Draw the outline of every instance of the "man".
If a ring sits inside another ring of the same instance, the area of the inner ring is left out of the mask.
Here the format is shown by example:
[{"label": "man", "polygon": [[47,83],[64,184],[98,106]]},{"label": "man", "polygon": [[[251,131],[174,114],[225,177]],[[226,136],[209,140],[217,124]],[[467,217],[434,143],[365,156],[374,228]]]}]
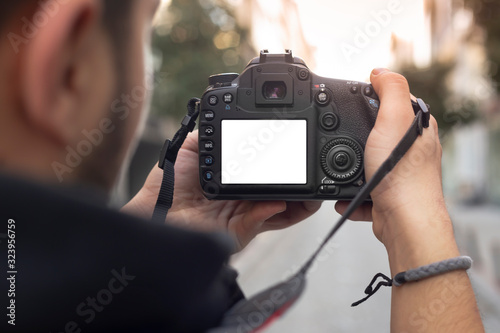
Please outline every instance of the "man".
[{"label": "man", "polygon": [[[105,195],[112,187],[144,118],[145,97],[130,99],[137,87],[145,87],[144,46],[148,45],[152,18],[158,6],[157,0],[49,0],[44,2],[7,0],[0,16],[1,41],[0,116],[0,223],[8,238],[1,239],[2,252],[13,255],[2,269],[7,275],[2,303],[6,313],[1,322],[2,332],[157,332],[201,332],[218,325],[223,315],[242,295],[235,281],[235,273],[225,266],[229,255],[248,244],[258,233],[287,227],[312,215],[321,205],[316,202],[210,202],[202,197],[197,178],[197,135],[190,135],[178,156],[174,204],[164,226],[149,222],[158,192],[162,172],[155,166],[141,191],[123,210],[124,214],[108,210],[103,203]],[[374,232],[387,248],[393,275],[401,271],[458,255],[450,221],[442,198],[440,160],[441,150],[437,135],[435,120],[416,143],[408,155],[372,194],[373,206],[365,206],[356,213],[356,219],[373,220]],[[482,325],[466,272],[458,271],[393,289],[392,330],[397,331],[482,331]],[[381,99],[381,110],[366,149],[366,174],[369,178],[399,140],[413,119],[407,82],[399,75],[383,70],[372,72],[372,82]],[[454,291],[438,315],[421,320],[418,316],[442,296],[443,282]],[[223,231],[229,237],[186,230]],[[346,203],[338,203],[337,210],[343,211]],[[411,159],[412,154],[419,154],[419,160]]]}]

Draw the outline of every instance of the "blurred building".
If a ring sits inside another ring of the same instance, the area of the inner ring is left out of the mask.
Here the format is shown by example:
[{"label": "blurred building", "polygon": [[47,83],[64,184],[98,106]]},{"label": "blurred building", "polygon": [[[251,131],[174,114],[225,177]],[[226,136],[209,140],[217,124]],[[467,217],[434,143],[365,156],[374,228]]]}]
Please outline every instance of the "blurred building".
[{"label": "blurred building", "polygon": [[[487,330],[496,332],[500,327],[500,227],[500,129],[500,102],[491,81],[487,76],[488,66],[484,43],[485,37],[483,30],[474,23],[474,16],[461,0],[425,0],[426,19],[430,28],[421,32],[428,35],[429,46],[417,45],[394,36],[392,49],[394,54],[395,64],[401,68],[413,64],[415,48],[428,47],[430,53],[429,58],[432,63],[442,63],[451,64],[452,69],[446,81],[453,95],[444,97],[450,109],[462,109],[475,108],[479,114],[477,120],[462,126],[461,121],[440,135],[444,150],[443,163],[443,179],[446,195],[448,199],[458,241],[462,251],[474,258],[474,273],[472,277]],[[471,103],[466,105],[459,103]]]},{"label": "blurred building", "polygon": [[[485,108],[492,95],[492,90],[485,76],[486,72],[486,56],[484,46],[484,38],[482,30],[474,24],[472,12],[464,8],[462,1],[434,1],[428,0],[428,8],[431,19],[432,33],[432,56],[437,61],[454,62],[454,68],[451,74],[449,83],[455,99],[459,103],[466,100],[476,103],[481,118],[486,117]],[[456,199],[472,203],[483,203],[492,199],[488,192],[488,185],[491,175],[488,168],[489,156],[488,123],[480,120],[468,126],[453,128],[443,142],[450,153],[446,160],[449,164],[447,168],[448,176],[446,186],[451,192],[456,194]]]},{"label": "blurred building", "polygon": [[[394,64],[399,68],[406,67],[414,63],[414,49],[428,49],[430,62],[435,63],[449,64],[453,67],[446,81],[452,96],[443,96],[451,111],[461,109],[465,111],[475,109],[479,112],[479,120],[462,127],[460,121],[449,130],[441,134],[442,143],[445,148],[445,166],[444,185],[448,196],[456,200],[473,204],[484,203],[500,204],[500,197],[499,193],[500,177],[493,166],[498,163],[499,156],[498,149],[493,149],[496,145],[495,134],[498,130],[498,126],[493,126],[492,118],[498,117],[498,112],[491,112],[491,105],[495,97],[491,83],[486,74],[488,67],[484,46],[484,32],[474,24],[473,13],[465,7],[462,0],[425,0],[426,19],[428,28],[422,30],[422,34],[426,34],[429,45],[415,45],[393,35],[393,44]],[[466,120],[468,114],[457,115]]]}]

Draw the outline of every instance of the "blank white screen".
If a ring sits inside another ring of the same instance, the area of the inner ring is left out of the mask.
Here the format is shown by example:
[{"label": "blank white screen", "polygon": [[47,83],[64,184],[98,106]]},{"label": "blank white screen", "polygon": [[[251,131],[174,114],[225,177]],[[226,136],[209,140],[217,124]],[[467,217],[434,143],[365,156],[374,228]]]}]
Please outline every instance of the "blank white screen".
[{"label": "blank white screen", "polygon": [[221,140],[222,184],[307,184],[307,120],[223,120],[221,126]]}]

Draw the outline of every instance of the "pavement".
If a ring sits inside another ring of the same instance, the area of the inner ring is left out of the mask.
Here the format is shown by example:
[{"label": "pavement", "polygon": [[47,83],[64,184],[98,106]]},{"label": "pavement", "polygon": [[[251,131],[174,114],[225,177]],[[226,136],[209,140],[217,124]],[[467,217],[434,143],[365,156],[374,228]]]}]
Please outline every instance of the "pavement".
[{"label": "pavement", "polygon": [[[354,309],[349,304],[362,298],[364,290],[374,275],[379,272],[390,274],[385,248],[374,236],[371,229],[371,223],[348,221],[338,232],[323,251],[316,264],[308,274],[307,286],[301,298],[286,314],[271,325],[265,333],[292,332],[390,332],[390,288],[383,287],[371,298]],[[239,283],[247,297],[283,280],[296,272],[314,251],[339,218],[333,207],[333,202],[325,202],[319,212],[307,220],[286,230],[270,232],[260,235],[242,252],[232,258],[232,265],[240,272]],[[492,266],[491,257],[487,264],[479,265],[480,271],[471,270],[471,279],[474,286],[487,332],[500,332],[500,295],[494,282],[483,274],[484,267]],[[492,239],[492,234],[500,235],[500,215],[491,214],[487,228],[475,223],[477,214],[464,214],[463,210],[455,209],[453,214],[462,217],[457,223],[457,238],[462,246],[466,243],[467,235],[471,233],[471,225],[475,225],[475,241],[481,243],[487,236]]]},{"label": "pavement", "polygon": [[482,318],[487,332],[500,332],[500,207],[489,205],[479,205],[475,206],[455,205],[451,204],[449,208],[451,217],[453,221],[457,242],[462,253],[471,256],[474,261],[473,266],[469,273],[475,292]]},{"label": "pavement", "polygon": [[[350,304],[364,297],[364,290],[374,275],[379,272],[390,274],[385,248],[373,235],[370,223],[348,221],[326,247],[308,275],[307,286],[301,298],[282,318],[278,320],[265,331],[269,333],[284,332],[389,332],[390,322],[390,288],[383,288],[366,302],[353,309]],[[261,235],[250,244],[241,254],[234,258],[232,264],[240,273],[239,282],[247,298],[296,272],[314,251],[339,218],[333,207],[333,202],[325,202],[319,212],[307,220],[286,230],[270,232]]]}]

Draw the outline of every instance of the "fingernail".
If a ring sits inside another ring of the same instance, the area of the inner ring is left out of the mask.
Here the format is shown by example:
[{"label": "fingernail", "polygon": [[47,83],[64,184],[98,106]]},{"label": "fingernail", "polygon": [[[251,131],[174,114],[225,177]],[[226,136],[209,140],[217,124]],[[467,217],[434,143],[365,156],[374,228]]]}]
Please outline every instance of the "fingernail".
[{"label": "fingernail", "polygon": [[372,75],[376,76],[386,72],[389,72],[389,70],[385,68],[377,68],[372,71]]}]

